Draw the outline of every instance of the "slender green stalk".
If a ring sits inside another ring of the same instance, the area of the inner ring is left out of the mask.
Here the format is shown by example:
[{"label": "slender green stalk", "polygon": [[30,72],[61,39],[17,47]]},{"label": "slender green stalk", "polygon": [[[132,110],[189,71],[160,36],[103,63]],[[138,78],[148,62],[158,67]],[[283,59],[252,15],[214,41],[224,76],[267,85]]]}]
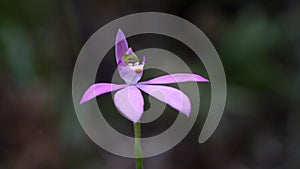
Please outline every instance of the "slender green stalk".
[{"label": "slender green stalk", "polygon": [[134,147],[136,158],[136,169],[143,169],[143,161],[142,157],[141,142],[141,124],[137,122],[137,123],[134,124],[134,132],[135,142]]}]

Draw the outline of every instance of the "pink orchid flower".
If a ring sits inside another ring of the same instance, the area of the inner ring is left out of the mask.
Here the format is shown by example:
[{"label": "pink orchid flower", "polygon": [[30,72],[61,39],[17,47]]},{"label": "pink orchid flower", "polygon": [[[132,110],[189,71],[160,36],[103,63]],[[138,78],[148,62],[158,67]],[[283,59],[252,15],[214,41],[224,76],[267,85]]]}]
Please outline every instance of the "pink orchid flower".
[{"label": "pink orchid flower", "polygon": [[189,116],[191,109],[191,103],[188,97],[180,90],[167,86],[163,86],[163,84],[169,84],[181,82],[208,82],[208,80],[196,74],[192,74],[182,73],[165,75],[143,82],[139,82],[143,74],[143,70],[146,60],[145,55],[142,62],[140,64],[138,57],[134,53],[132,49],[128,47],[128,44],[124,34],[120,28],[117,33],[115,44],[115,55],[119,73],[121,78],[127,83],[125,84],[97,83],[90,86],[83,95],[80,104],[84,103],[96,97],[109,92],[117,91],[114,96],[114,103],[118,110],[126,117],[134,123],[139,121],[144,111],[144,100],[140,90],[167,104],[187,116]]}]

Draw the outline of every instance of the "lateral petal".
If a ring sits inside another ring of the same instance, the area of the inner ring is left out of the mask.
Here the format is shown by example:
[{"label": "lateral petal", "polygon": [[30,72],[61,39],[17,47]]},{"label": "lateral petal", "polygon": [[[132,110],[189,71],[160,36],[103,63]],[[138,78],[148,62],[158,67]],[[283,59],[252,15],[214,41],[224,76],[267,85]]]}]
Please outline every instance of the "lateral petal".
[{"label": "lateral petal", "polygon": [[108,83],[97,83],[92,85],[86,90],[81,99],[80,104],[84,103],[100,95],[114,91],[121,89],[127,86],[127,85],[114,84]]},{"label": "lateral petal", "polygon": [[138,84],[169,84],[173,83],[188,82],[208,82],[208,80],[201,76],[196,74],[179,73],[177,74],[171,74],[158,77],[147,81],[141,82]]},{"label": "lateral petal", "polygon": [[138,88],[152,96],[161,101],[166,103],[177,110],[188,116],[190,116],[189,115],[191,111],[191,103],[188,97],[181,91],[175,88],[167,86],[155,85],[137,85]]}]

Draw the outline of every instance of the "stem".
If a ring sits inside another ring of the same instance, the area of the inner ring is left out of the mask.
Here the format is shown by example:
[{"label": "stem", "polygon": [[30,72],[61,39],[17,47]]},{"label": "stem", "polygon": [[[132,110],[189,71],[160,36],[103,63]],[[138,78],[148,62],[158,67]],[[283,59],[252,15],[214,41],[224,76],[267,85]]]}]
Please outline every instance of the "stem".
[{"label": "stem", "polygon": [[139,124],[138,122],[134,124],[134,134],[135,140],[134,147],[136,158],[136,169],[143,169],[143,161],[142,157],[141,142],[141,127],[140,122]]}]

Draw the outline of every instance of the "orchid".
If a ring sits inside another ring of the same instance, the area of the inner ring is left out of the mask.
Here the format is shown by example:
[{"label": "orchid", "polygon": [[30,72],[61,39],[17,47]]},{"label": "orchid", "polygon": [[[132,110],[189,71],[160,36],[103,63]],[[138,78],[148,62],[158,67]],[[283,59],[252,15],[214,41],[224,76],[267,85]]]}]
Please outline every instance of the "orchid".
[{"label": "orchid", "polygon": [[115,54],[117,66],[120,77],[124,80],[126,84],[98,83],[92,85],[86,90],[81,99],[80,104],[82,104],[94,98],[103,94],[116,91],[114,98],[114,103],[118,110],[127,118],[134,123],[134,129],[135,143],[134,147],[136,155],[136,163],[137,169],[141,169],[143,168],[141,144],[140,146],[141,130],[140,123],[138,122],[141,118],[144,111],[144,100],[141,91],[142,91],[167,104],[187,116],[189,116],[191,109],[191,103],[188,97],[181,91],[175,88],[163,85],[181,82],[187,82],[191,81],[196,82],[208,82],[208,80],[196,74],[181,73],[165,75],[143,82],[139,82],[143,74],[144,67],[146,62],[146,57],[144,56],[141,63],[136,55],[131,48],[128,47],[128,44],[124,34],[121,29],[119,29],[115,41]]},{"label": "orchid", "polygon": [[119,73],[121,78],[127,83],[125,84],[97,83],[90,86],[83,95],[80,104],[84,103],[96,97],[109,92],[117,91],[114,96],[114,103],[118,110],[133,123],[137,123],[140,119],[144,111],[144,100],[140,91],[142,91],[167,104],[187,116],[189,116],[191,109],[191,103],[188,97],[180,90],[167,86],[163,86],[163,84],[169,84],[181,82],[187,82],[191,81],[196,82],[208,82],[208,80],[201,76],[194,74],[181,73],[165,75],[143,82],[139,82],[143,74],[143,70],[146,62],[146,57],[144,56],[140,64],[139,59],[135,54],[132,49],[128,47],[128,44],[124,34],[120,28],[117,33],[115,44],[115,55]]}]

